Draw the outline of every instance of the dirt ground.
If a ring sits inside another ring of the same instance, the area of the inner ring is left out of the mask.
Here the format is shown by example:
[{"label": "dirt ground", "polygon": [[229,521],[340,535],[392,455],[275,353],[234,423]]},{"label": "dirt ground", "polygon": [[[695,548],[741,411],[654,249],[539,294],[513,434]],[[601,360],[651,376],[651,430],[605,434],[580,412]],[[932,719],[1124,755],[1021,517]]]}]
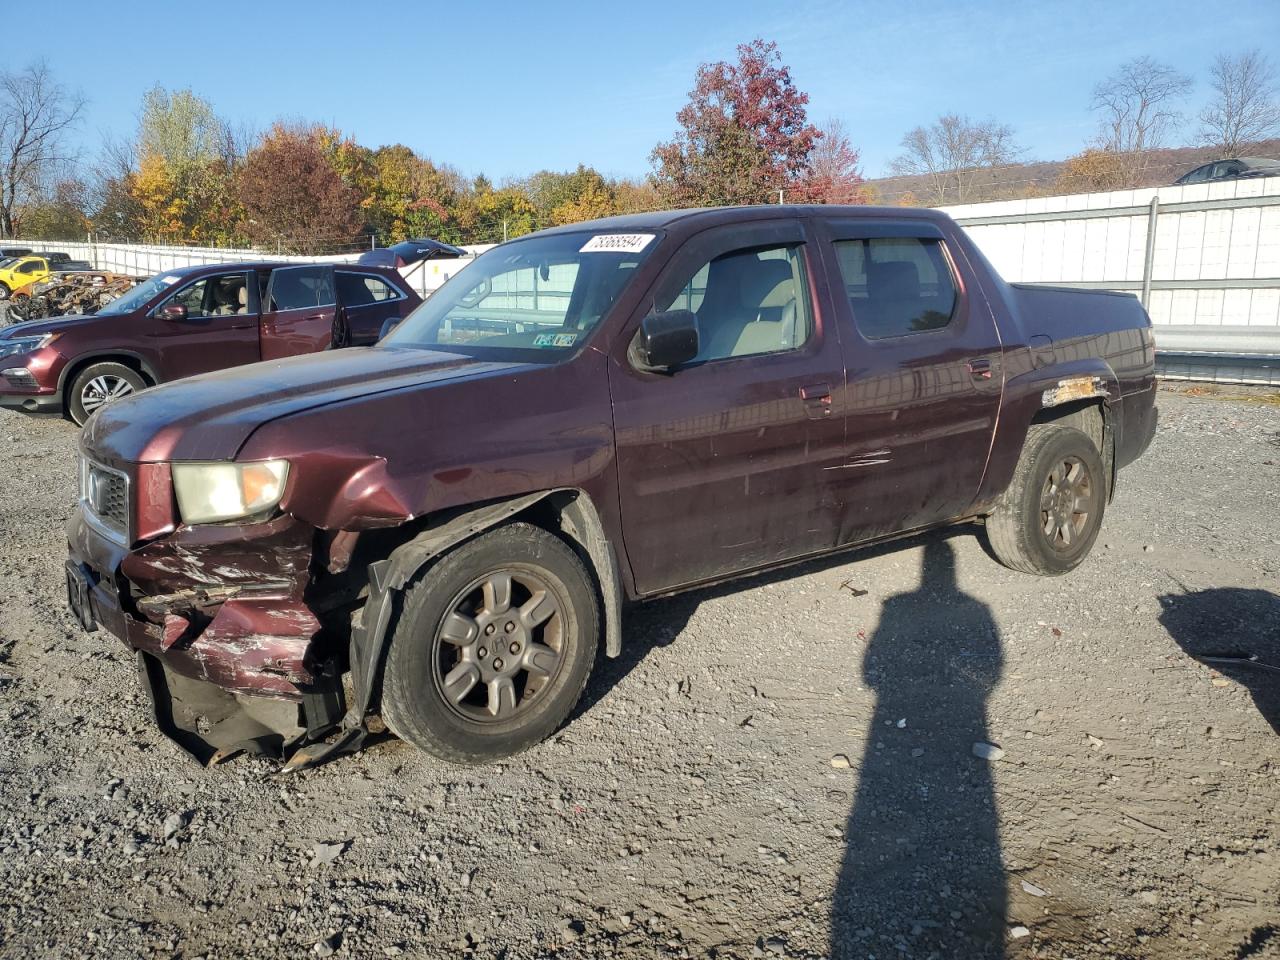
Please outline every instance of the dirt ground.
[{"label": "dirt ground", "polygon": [[[1280,664],[1280,404],[1163,394],[1161,432],[1148,456],[1123,473],[1094,556],[1071,577],[1040,581],[996,566],[971,528],[850,555],[632,610],[620,661],[601,661],[579,712],[553,740],[505,764],[469,769],[444,766],[395,741],[288,779],[254,759],[202,771],[153,729],[131,657],[109,635],[81,633],[63,607],[63,525],[73,499],[74,428],[0,412],[0,455],[7,487],[0,501],[0,955],[7,957],[461,956],[970,957],[1280,957],[1280,683],[1263,669],[1207,667],[1189,654],[1251,655]],[[974,743],[1001,748],[994,760],[974,756]]]}]

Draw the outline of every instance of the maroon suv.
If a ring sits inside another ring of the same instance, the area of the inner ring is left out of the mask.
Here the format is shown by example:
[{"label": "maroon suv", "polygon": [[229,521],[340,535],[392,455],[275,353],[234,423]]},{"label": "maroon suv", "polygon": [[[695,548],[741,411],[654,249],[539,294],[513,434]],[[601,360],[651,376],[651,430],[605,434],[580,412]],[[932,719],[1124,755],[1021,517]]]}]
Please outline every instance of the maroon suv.
[{"label": "maroon suv", "polygon": [[264,263],[209,265],[166,271],[144,282],[92,315],[31,321],[0,329],[0,406],[24,411],[63,413],[79,424],[102,405],[156,384],[227,367],[325,349],[336,332],[340,345],[374,343],[385,321],[406,316],[421,300],[396,270],[376,266],[316,264],[302,265]]},{"label": "maroon suv", "polygon": [[100,624],[137,652],[162,728],[205,761],[241,750],[290,754],[295,767],[361,744],[376,714],[401,738],[450,761],[481,762],[512,753],[548,736],[572,711],[602,645],[609,656],[621,652],[623,604],[941,525],[979,519],[999,560],[1028,574],[1061,575],[1081,564],[1094,542],[1119,469],[1143,454],[1156,428],[1154,349],[1148,317],[1132,295],[1007,285],[951,220],[936,211],[866,208],[761,206],[634,215],[543,231],[491,249],[454,277],[375,347],[291,358],[188,379],[112,405],[90,420],[82,437],[81,499],[69,523],[69,603],[87,629]]}]

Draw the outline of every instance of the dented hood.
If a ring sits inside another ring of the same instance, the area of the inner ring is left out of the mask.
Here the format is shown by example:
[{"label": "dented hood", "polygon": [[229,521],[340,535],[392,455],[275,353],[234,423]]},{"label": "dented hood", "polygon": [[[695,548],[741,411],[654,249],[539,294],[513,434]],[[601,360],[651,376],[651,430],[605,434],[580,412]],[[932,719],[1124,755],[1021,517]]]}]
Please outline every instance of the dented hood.
[{"label": "dented hood", "polygon": [[258,363],[176,381],[115,402],[103,408],[87,421],[81,441],[83,449],[96,459],[111,463],[233,459],[252,432],[265,423],[313,408],[392,390],[428,389],[452,380],[510,371],[524,364],[482,361],[450,353],[410,348],[379,347],[346,349]]}]

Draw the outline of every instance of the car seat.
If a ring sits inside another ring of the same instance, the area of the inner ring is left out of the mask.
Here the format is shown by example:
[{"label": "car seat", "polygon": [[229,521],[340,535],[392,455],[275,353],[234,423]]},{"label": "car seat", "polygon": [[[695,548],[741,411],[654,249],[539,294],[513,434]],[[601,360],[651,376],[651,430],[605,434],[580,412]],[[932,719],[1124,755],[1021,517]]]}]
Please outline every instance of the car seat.
[{"label": "car seat", "polygon": [[762,260],[755,254],[729,256],[712,263],[708,276],[708,292],[698,312],[699,326],[704,338],[698,359],[714,359],[782,351],[794,347],[798,336],[798,315],[795,296],[795,282],[790,261],[781,259]]}]

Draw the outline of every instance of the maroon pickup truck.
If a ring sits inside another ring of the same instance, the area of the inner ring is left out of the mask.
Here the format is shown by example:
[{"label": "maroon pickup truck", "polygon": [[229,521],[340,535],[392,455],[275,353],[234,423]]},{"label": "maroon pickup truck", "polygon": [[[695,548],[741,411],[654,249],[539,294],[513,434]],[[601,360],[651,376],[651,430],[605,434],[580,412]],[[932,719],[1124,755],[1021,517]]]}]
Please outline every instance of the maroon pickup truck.
[{"label": "maroon pickup truck", "polygon": [[164,272],[142,283],[92,315],[31,321],[0,328],[0,406],[30,413],[62,413],[81,425],[100,406],[154,385],[194,374],[326,348],[336,331],[340,345],[375,343],[385,322],[404,317],[422,301],[395,269],[361,265],[244,263],[196,266]]},{"label": "maroon pickup truck", "polygon": [[1005,284],[947,216],[926,210],[761,206],[642,214],[547,230],[494,248],[459,273],[376,346],[286,359],[188,379],[112,405],[90,419],[82,436],[81,499],[69,523],[68,599],[87,630],[100,624],[136,652],[163,730],[207,763],[243,750],[287,756],[292,769],[359,747],[379,720],[412,745],[454,762],[485,762],[545,739],[571,713],[602,644],[608,656],[620,653],[624,604],[946,524],[979,520],[998,559],[1028,574],[1062,575],[1080,564],[1094,543],[1119,470],[1145,451],[1157,426],[1150,321],[1134,296]]}]

